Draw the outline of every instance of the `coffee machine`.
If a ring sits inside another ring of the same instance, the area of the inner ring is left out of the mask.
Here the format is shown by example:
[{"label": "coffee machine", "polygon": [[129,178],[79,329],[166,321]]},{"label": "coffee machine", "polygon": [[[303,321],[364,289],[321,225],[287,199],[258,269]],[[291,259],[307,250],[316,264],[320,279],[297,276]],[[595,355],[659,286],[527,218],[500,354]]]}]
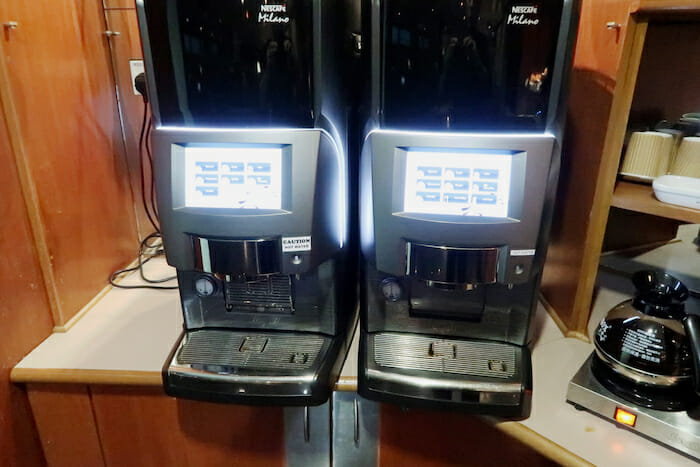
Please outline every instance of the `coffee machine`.
[{"label": "coffee machine", "polygon": [[293,405],[316,405],[326,402],[345,358],[357,315],[356,268],[348,219],[350,190],[347,176],[353,164],[348,153],[348,123],[351,111],[347,94],[353,80],[349,64],[353,59],[350,10],[318,0],[234,1],[137,0],[137,5],[151,105],[156,128],[153,133],[154,169],[162,235],[168,263],[176,268],[184,317],[184,331],[163,368],[165,392],[174,396],[222,402]]},{"label": "coffee machine", "polygon": [[427,2],[385,0],[368,3],[363,12],[363,42],[369,57],[366,66],[370,88],[360,170],[362,281],[359,392],[367,398],[410,406],[453,407],[472,412],[512,417],[526,417],[530,410],[532,382],[528,336],[537,300],[558,174],[565,109],[566,86],[577,27],[578,4],[574,1],[509,2],[445,0]]}]

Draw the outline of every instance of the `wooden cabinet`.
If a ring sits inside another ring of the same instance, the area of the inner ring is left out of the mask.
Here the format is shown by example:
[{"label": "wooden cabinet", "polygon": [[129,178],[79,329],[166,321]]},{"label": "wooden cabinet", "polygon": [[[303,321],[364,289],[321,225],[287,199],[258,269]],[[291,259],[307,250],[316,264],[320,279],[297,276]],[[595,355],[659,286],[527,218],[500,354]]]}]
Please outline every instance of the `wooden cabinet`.
[{"label": "wooden cabinet", "polygon": [[[39,384],[31,384],[27,387],[48,465],[54,466],[94,465],[115,466],[133,465],[144,466],[300,466],[304,467],[374,465],[386,466],[505,465],[549,466],[555,463],[479,418],[458,413],[417,410],[404,411],[396,407],[360,400],[364,413],[341,417],[341,407],[335,403],[311,409],[310,422],[302,422],[305,408],[258,407],[217,404],[175,399],[164,395],[161,388],[153,387]],[[343,393],[346,412],[353,413],[355,393]],[[373,420],[353,418],[367,413],[376,415]]]},{"label": "wooden cabinet", "polygon": [[34,418],[41,440],[41,444],[46,461],[49,466],[67,466],[71,465],[98,466],[103,465],[102,454],[90,402],[90,395],[86,386],[78,385],[44,385],[39,391],[28,388],[29,398]]},{"label": "wooden cabinet", "polygon": [[[575,56],[558,198],[550,245],[542,281],[542,295],[549,311],[567,335],[587,339],[586,330],[590,314],[594,285],[608,225],[621,224],[608,216],[616,216],[618,211],[611,212],[611,207],[665,218],[625,214],[626,232],[618,228],[608,229],[608,233],[621,232],[633,239],[639,231],[644,233],[636,241],[670,240],[675,233],[674,222],[698,222],[698,213],[662,204],[654,199],[650,188],[617,181],[617,173],[631,111],[640,106],[663,104],[662,118],[676,119],[679,108],[688,109],[688,94],[699,98],[700,87],[690,81],[696,72],[684,73],[685,69],[698,70],[695,42],[700,35],[700,1],[642,1],[603,1],[583,2],[580,31]],[[608,245],[620,245],[615,241],[607,241]]]},{"label": "wooden cabinet", "polygon": [[[47,461],[53,467],[82,465],[133,466],[282,466],[284,462],[283,409],[215,404],[175,399],[167,396],[158,387],[56,385],[29,385],[28,391]],[[84,453],[84,462],[77,462],[80,453]]]},{"label": "wooden cabinet", "polygon": [[454,412],[437,412],[422,410],[413,410],[405,411],[393,406],[381,405],[378,456],[378,465],[384,467],[418,466],[435,467],[450,465],[471,466],[493,465],[524,466],[553,466],[557,464],[476,417]]}]

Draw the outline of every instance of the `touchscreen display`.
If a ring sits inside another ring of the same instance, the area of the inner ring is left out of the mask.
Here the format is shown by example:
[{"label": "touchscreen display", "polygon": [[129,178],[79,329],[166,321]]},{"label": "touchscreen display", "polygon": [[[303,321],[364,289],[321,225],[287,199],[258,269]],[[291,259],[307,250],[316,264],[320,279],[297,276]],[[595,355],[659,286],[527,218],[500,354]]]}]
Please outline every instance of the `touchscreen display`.
[{"label": "touchscreen display", "polygon": [[407,151],[406,162],[404,201],[404,212],[464,216],[481,216],[499,218],[507,218],[511,180],[512,155],[474,152],[449,152]]},{"label": "touchscreen display", "polygon": [[186,207],[241,209],[281,209],[282,183],[282,148],[266,147],[194,147],[185,147],[185,203]]}]

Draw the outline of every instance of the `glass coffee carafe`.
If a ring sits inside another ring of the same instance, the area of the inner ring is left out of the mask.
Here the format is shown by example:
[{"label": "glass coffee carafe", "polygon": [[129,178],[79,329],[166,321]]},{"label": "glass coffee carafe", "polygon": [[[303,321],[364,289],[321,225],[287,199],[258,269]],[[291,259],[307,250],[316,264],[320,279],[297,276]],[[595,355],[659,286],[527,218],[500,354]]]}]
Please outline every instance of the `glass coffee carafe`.
[{"label": "glass coffee carafe", "polygon": [[700,344],[700,316],[685,312],[685,302],[689,296],[689,290],[679,280],[668,274],[654,271],[641,271],[633,274],[632,281],[637,291],[635,298],[623,302],[611,309],[598,326],[594,338],[596,357],[593,362],[593,370],[599,380],[612,391],[629,401],[646,407],[664,410],[682,410],[695,400],[700,392],[700,355],[698,351]]}]

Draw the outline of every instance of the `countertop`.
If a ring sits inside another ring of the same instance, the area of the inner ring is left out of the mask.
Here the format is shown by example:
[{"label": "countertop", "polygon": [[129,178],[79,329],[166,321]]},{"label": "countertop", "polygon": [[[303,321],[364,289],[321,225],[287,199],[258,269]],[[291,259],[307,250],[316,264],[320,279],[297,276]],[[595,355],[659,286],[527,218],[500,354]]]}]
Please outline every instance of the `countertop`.
[{"label": "countertop", "polygon": [[[55,332],[22,360],[12,371],[11,378],[15,383],[72,383],[126,385],[161,385],[161,368],[183,327],[178,291],[111,289],[98,301],[67,332]],[[536,316],[536,331],[533,337],[533,373],[534,381],[532,414],[527,420],[517,422],[486,418],[497,427],[558,462],[568,465],[608,465],[621,466],[696,465],[693,461],[586,412],[579,411],[565,401],[567,383],[592,351],[592,344],[564,336],[540,304]],[[620,278],[600,273],[599,282],[611,285],[600,288],[591,322],[592,328],[608,309],[628,297],[629,291]],[[356,386],[357,366],[357,333],[336,390],[354,390]],[[146,265],[149,277],[164,277],[174,271],[161,260],[154,260]],[[139,283],[138,276],[134,275],[124,279],[123,284]]]}]

